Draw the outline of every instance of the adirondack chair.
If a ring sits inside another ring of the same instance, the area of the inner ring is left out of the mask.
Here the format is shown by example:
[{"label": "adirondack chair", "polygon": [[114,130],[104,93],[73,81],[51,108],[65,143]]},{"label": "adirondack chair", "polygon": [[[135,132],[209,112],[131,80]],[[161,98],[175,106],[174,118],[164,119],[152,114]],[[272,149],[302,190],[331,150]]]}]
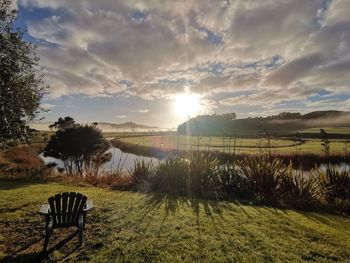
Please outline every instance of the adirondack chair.
[{"label": "adirondack chair", "polygon": [[48,246],[49,238],[54,228],[63,228],[70,227],[74,226],[78,228],[79,238],[79,245],[83,244],[82,243],[83,235],[83,230],[85,227],[86,219],[86,215],[89,210],[93,208],[93,202],[86,196],[82,194],[74,192],[65,192],[54,195],[48,198],[48,203],[41,206],[39,213],[40,214],[45,216],[45,234],[44,251],[46,251]]}]

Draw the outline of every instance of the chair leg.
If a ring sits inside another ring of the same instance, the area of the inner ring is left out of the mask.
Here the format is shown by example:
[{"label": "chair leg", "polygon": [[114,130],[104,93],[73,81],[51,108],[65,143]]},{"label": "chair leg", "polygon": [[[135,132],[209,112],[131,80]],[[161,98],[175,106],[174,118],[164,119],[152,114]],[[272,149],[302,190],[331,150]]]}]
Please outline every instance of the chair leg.
[{"label": "chair leg", "polygon": [[52,231],[53,224],[52,219],[51,221],[48,217],[46,220],[45,235],[44,247],[44,251],[47,251],[48,244],[50,235],[51,235]]},{"label": "chair leg", "polygon": [[83,229],[79,228],[79,246],[81,246],[83,241]]},{"label": "chair leg", "polygon": [[85,229],[86,219],[86,212],[84,212],[83,215],[83,229]]},{"label": "chair leg", "polygon": [[79,236],[79,246],[81,246],[83,241],[83,237],[84,221],[84,216],[82,215],[80,215],[79,218],[78,230]]},{"label": "chair leg", "polygon": [[49,238],[50,234],[48,233],[46,233],[45,236],[44,247],[44,251],[47,251],[48,241],[49,243]]}]

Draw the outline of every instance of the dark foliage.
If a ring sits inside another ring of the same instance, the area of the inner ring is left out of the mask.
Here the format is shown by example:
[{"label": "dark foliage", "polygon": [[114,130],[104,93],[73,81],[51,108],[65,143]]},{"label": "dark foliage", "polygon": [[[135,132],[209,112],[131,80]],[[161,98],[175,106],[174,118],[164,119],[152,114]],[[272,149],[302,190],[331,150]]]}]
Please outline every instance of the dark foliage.
[{"label": "dark foliage", "polygon": [[63,161],[67,174],[72,175],[78,174],[79,176],[85,175],[89,176],[98,174],[100,166],[111,159],[111,153],[106,152],[110,146],[108,141],[103,136],[100,130],[93,126],[78,126],[63,130],[58,130],[55,135],[52,136],[44,151],[44,155],[53,157]]},{"label": "dark foliage", "polygon": [[72,117],[68,116],[64,117],[66,118],[62,118],[60,117],[57,121],[50,125],[49,126],[50,129],[54,129],[63,130],[75,127],[79,124],[76,124],[74,119]]},{"label": "dark foliage", "polygon": [[248,179],[237,165],[230,163],[226,163],[219,168],[218,176],[219,182],[218,182],[221,187],[222,191],[219,192],[219,195],[225,197],[223,198],[245,199],[249,200],[254,198],[254,187]]},{"label": "dark foliage", "polygon": [[4,142],[13,140],[18,141],[24,141],[28,140],[31,134],[27,123],[35,118],[40,110],[40,102],[47,89],[44,85],[42,80],[42,76],[37,75],[35,67],[39,59],[35,54],[35,47],[30,43],[25,42],[23,39],[24,30],[15,27],[15,23],[17,15],[17,11],[11,9],[11,0],[0,0],[0,141]]}]

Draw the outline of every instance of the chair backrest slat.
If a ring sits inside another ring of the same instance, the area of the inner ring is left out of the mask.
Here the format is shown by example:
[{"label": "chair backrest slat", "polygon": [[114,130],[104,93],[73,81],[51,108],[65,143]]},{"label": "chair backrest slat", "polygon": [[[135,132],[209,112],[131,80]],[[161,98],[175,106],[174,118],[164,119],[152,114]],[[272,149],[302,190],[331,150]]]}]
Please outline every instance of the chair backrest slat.
[{"label": "chair backrest slat", "polygon": [[56,195],[54,199],[55,200],[56,212],[57,224],[61,224],[61,213],[62,215],[61,206],[61,195]]},{"label": "chair backrest slat", "polygon": [[56,213],[57,215],[56,211],[55,200],[55,196],[53,196],[48,199],[48,200],[50,207],[51,214],[53,219],[53,223],[56,224],[57,224]]},{"label": "chair backrest slat", "polygon": [[75,199],[76,193],[72,192],[69,193],[68,208],[68,212],[67,221],[69,224],[72,220],[72,216],[73,218],[71,211],[72,211]]},{"label": "chair backrest slat", "polygon": [[68,224],[67,216],[68,212],[67,209],[68,197],[68,193],[62,193],[62,223],[66,224],[67,222]]},{"label": "chair backrest slat", "polygon": [[63,193],[60,193],[53,196],[48,199],[51,211],[51,215],[53,219],[54,226],[64,226],[73,225],[77,223],[78,217],[81,214],[86,203],[87,197],[79,193],[71,192],[67,192]]}]

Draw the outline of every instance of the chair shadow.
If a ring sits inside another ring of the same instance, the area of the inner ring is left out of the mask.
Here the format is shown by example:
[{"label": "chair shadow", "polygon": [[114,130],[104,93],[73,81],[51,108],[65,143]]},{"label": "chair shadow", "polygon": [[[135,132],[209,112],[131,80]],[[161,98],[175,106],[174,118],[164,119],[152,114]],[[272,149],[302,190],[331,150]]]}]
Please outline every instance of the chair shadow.
[{"label": "chair shadow", "polygon": [[[43,245],[44,237],[39,238],[33,241],[21,248],[16,251],[11,255],[7,256],[0,260],[0,263],[21,262],[41,262],[49,260],[50,254],[52,254],[55,250],[59,250],[76,236],[78,235],[78,231],[76,231],[72,234],[71,234],[52,247],[46,251],[42,250]],[[78,250],[80,244],[73,246],[65,253],[64,252],[64,257],[59,260],[63,260],[69,257],[73,253]],[[20,253],[35,245],[39,246],[42,249],[38,252],[23,253]]]}]

